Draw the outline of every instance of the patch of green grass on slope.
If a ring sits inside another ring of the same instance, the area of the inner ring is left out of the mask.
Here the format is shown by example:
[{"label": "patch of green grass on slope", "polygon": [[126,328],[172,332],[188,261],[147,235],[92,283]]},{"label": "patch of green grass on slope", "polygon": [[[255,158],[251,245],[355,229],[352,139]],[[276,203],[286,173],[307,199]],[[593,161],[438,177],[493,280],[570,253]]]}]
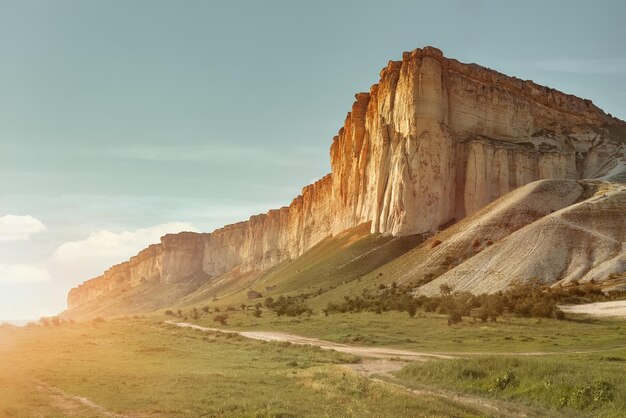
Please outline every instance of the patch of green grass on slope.
[{"label": "patch of green grass on slope", "polygon": [[626,350],[620,350],[609,354],[603,353],[567,356],[533,357],[481,357],[448,361],[436,361],[410,364],[395,374],[401,382],[409,387],[418,388],[422,386],[435,387],[510,401],[523,405],[543,408],[563,416],[584,416],[623,417],[626,413]]},{"label": "patch of green grass on slope", "polygon": [[[203,298],[196,293],[186,299],[194,302],[185,306],[202,306],[217,296],[218,300],[214,305],[224,307],[230,305],[237,306],[244,302],[250,304],[262,302],[262,299],[248,300],[247,291],[253,289],[263,294],[263,298],[271,296],[275,298],[280,295],[306,293],[313,295],[321,294],[358,280],[363,276],[405,253],[419,244],[420,238],[415,236],[401,237],[393,237],[369,233],[370,227],[369,223],[348,230],[334,237],[328,237],[296,259],[283,262],[242,285],[241,283],[224,286],[218,283],[205,285],[200,290],[207,296]],[[221,293],[211,292],[211,288],[217,288],[218,285]]]},{"label": "patch of green grass on slope", "polygon": [[157,417],[189,417],[212,416],[239,417],[298,417],[302,416],[355,417],[373,416],[388,417],[417,416],[478,416],[478,411],[429,396],[413,396],[402,390],[371,381],[338,364],[355,362],[354,356],[307,346],[249,340],[230,334],[214,333],[182,328],[142,319],[121,319],[94,324],[88,323],[65,324],[58,327],[33,327],[12,331],[0,330],[0,417],[29,417],[36,416],[69,417],[102,416],[98,413],[87,413],[71,399],[59,403],[46,387],[38,386],[35,379],[62,391],[69,397],[82,396],[112,412],[131,415]]},{"label": "patch of green grass on slope", "polygon": [[[460,323],[449,326],[445,315],[419,311],[415,318],[411,318],[407,313],[389,312],[378,314],[371,312],[332,314],[328,316],[318,312],[309,318],[305,315],[297,317],[278,317],[274,312],[264,310],[260,318],[254,317],[253,310],[228,312],[228,324],[222,328],[241,330],[279,331],[336,342],[364,345],[395,347],[427,352],[474,353],[500,353],[581,351],[610,350],[626,346],[626,321],[617,319],[583,319],[567,314],[568,320],[504,317],[495,322],[482,323],[467,319]],[[209,327],[220,327],[212,319],[214,314],[207,314],[193,322]]]}]

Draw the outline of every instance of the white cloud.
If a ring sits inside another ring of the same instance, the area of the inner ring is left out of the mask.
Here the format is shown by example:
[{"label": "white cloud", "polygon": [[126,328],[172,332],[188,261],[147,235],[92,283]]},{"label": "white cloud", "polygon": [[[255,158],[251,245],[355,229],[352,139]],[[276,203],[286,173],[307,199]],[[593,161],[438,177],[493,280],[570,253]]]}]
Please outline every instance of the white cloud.
[{"label": "white cloud", "polygon": [[45,225],[37,219],[29,215],[9,215],[11,214],[0,217],[0,242],[19,241],[29,240],[32,235],[46,230]]},{"label": "white cloud", "polygon": [[142,249],[151,244],[160,242],[160,237],[168,233],[175,233],[183,231],[196,231],[192,224],[181,222],[174,222],[132,231],[114,232],[107,230],[101,230],[91,234],[84,240],[65,242],[56,249],[53,254],[53,261],[65,265],[77,263],[82,264],[97,261],[103,262],[110,260],[123,261],[138,253]]},{"label": "white cloud", "polygon": [[566,58],[560,58],[536,63],[536,68],[547,71],[572,73],[585,74],[621,74],[626,73],[626,59],[588,59]]},{"label": "white cloud", "polygon": [[0,283],[31,283],[46,282],[50,280],[50,277],[47,271],[43,269],[28,265],[21,265],[0,265]]}]

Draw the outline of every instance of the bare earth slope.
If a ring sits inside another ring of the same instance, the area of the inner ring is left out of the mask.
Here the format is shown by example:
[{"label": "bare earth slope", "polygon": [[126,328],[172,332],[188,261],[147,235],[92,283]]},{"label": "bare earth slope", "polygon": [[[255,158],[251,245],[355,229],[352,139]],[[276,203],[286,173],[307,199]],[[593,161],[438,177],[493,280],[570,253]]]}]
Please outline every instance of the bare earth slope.
[{"label": "bare earth slope", "polygon": [[[589,198],[554,212],[520,229],[476,255],[469,260],[445,273],[420,289],[421,294],[438,294],[440,285],[446,284],[458,291],[469,291],[473,293],[489,293],[504,289],[517,280],[537,279],[549,284],[569,284],[573,281],[586,282],[593,280],[598,282],[623,274],[626,269],[626,184],[597,184],[597,191]],[[478,217],[472,221],[479,224],[482,218]]]},{"label": "bare earth slope", "polygon": [[576,202],[584,193],[584,188],[578,182],[571,180],[541,180],[521,187],[496,200],[479,211],[438,234],[424,244],[404,257],[400,262],[400,269],[394,273],[400,283],[411,282],[418,284],[427,282],[455,267],[460,265],[514,232],[551,213]]}]

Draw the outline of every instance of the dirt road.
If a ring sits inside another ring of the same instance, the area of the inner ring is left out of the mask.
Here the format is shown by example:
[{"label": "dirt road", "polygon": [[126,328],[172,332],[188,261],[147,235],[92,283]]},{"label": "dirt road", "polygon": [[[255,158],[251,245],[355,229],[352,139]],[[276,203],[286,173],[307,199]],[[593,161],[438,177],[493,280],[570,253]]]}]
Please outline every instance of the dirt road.
[{"label": "dirt road", "polygon": [[391,373],[400,369],[411,361],[424,361],[435,358],[442,359],[454,359],[459,357],[445,354],[426,353],[387,348],[354,346],[278,332],[256,331],[242,331],[242,332],[205,327],[193,324],[181,322],[165,321],[169,324],[185,328],[189,328],[207,331],[237,334],[247,338],[264,341],[280,341],[306,345],[314,345],[322,348],[365,357],[357,364],[345,364],[341,366],[352,370],[376,382],[394,387],[416,396],[432,396],[476,408],[484,412],[485,416],[508,417],[542,416],[510,403],[433,388],[412,389],[394,382],[395,377]]},{"label": "dirt road", "polygon": [[611,301],[609,302],[600,302],[577,305],[566,305],[560,306],[561,310],[567,313],[585,314],[587,315],[601,317],[619,317],[626,318],[626,301]]},{"label": "dirt road", "polygon": [[356,346],[343,344],[278,332],[258,331],[226,331],[221,329],[204,327],[198,325],[182,322],[165,321],[166,323],[182,327],[191,328],[206,331],[233,333],[252,339],[264,341],[270,341],[289,342],[294,344],[309,345],[313,345],[322,348],[355,355],[373,358],[384,359],[395,359],[415,361],[421,361],[434,358],[451,359],[456,358],[450,355],[426,353],[379,347],[370,347]]}]

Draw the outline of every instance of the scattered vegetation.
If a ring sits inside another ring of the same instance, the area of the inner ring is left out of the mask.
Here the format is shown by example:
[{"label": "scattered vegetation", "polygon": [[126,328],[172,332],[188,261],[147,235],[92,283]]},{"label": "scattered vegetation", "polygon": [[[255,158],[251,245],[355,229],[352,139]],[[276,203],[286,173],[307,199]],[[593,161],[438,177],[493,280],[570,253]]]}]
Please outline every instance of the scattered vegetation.
[{"label": "scattered vegetation", "polygon": [[58,327],[63,325],[76,323],[73,319],[64,319],[57,316],[51,317],[42,317],[35,323],[29,323],[26,325],[31,327],[39,325],[39,326],[52,327],[50,326]]},{"label": "scattered vegetation", "polygon": [[227,325],[228,316],[229,315],[225,314],[214,315],[213,320],[215,322],[217,322],[223,326]]},{"label": "scattered vegetation", "polygon": [[400,381],[410,387],[434,386],[450,390],[497,398],[523,405],[538,407],[544,410],[558,410],[560,415],[580,416],[574,411],[582,411],[583,416],[623,416],[623,412],[626,408],[626,382],[623,378],[623,370],[604,361],[602,356],[591,354],[577,357],[567,355],[528,357],[496,356],[477,357],[466,359],[414,363],[405,367],[396,374]]},{"label": "scattered vegetation", "polygon": [[440,295],[433,297],[413,296],[414,289],[412,285],[402,286],[394,282],[389,287],[381,283],[373,289],[364,288],[359,296],[345,296],[342,302],[330,302],[324,310],[324,314],[369,311],[379,313],[390,311],[407,312],[411,317],[415,317],[418,307],[427,312],[433,312],[448,315],[448,325],[462,322],[464,318],[471,318],[476,321],[485,322],[490,321],[495,322],[503,315],[510,315],[521,317],[566,319],[564,313],[558,309],[558,304],[585,303],[624,297],[624,292],[605,293],[593,283],[553,288],[533,282],[529,283],[519,283],[508,290],[490,294],[474,295],[467,292],[455,292],[448,284],[442,284],[439,289]]},{"label": "scattered vegetation", "polygon": [[279,316],[284,316],[282,315],[293,317],[299,316],[306,313],[310,316],[314,312],[302,301],[306,298],[303,296],[280,296],[276,301],[271,297],[266,298],[264,305],[275,312]]},{"label": "scattered vegetation", "polygon": [[363,289],[362,294],[355,297],[345,296],[342,302],[338,303],[330,302],[324,310],[324,314],[337,313],[371,311],[379,314],[383,312],[392,311],[408,312],[410,316],[414,316],[420,304],[419,300],[413,297],[411,293],[412,288],[400,286],[394,282],[389,287],[382,284],[378,285],[378,290]]},{"label": "scattered vegetation", "polygon": [[[479,411],[430,396],[414,396],[381,384],[372,383],[356,373],[334,365],[358,361],[355,356],[314,347],[280,343],[259,342],[230,337],[226,334],[206,332],[176,327],[148,320],[108,321],[96,328],[84,323],[58,328],[40,326],[26,330],[0,328],[0,417],[69,416],[86,417],[106,415],[77,402],[73,396],[84,397],[110,411],[112,415],[182,417],[287,417],[314,416],[337,417],[393,417],[404,416],[418,410],[425,416],[479,416]],[[63,398],[48,388],[55,388],[68,395]],[[3,344],[9,336],[13,344]],[[36,385],[34,378],[46,384]]]}]

